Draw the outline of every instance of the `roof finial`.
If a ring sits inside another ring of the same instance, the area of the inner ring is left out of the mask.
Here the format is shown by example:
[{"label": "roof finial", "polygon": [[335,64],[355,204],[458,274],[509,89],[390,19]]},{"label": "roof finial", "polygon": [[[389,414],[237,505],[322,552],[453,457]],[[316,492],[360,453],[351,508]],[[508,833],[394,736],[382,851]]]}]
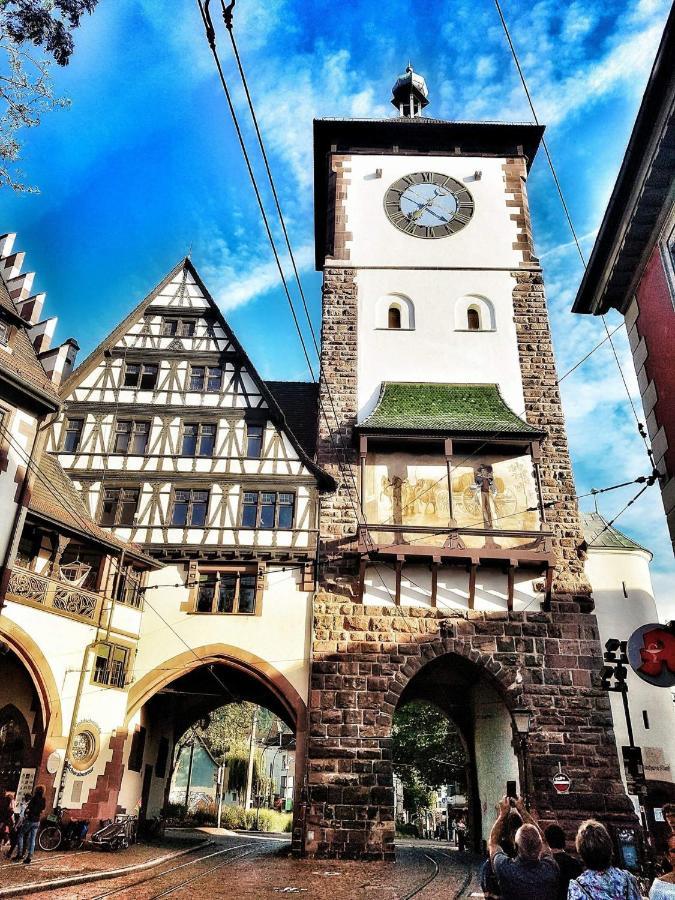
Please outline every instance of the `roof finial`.
[{"label": "roof finial", "polygon": [[392,103],[399,111],[399,116],[412,118],[420,116],[423,108],[429,104],[428,91],[425,80],[422,76],[414,72],[410,59],[404,73],[399,76],[392,90]]}]

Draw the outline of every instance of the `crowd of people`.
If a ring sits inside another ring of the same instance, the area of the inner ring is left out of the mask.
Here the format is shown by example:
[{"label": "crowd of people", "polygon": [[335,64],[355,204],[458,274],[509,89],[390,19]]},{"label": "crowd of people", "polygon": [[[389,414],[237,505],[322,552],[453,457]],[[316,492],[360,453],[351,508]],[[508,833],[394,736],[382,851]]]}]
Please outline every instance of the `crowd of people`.
[{"label": "crowd of people", "polygon": [[[504,797],[497,809],[498,815],[488,839],[488,855],[481,872],[481,884],[486,900],[608,900],[640,900],[643,896],[634,874],[612,865],[613,849],[612,839],[604,825],[594,820],[584,821],[579,828],[575,840],[576,856],[566,852],[566,837],[562,828],[553,824],[543,831],[521,800]],[[669,805],[662,811],[671,831],[668,843],[668,871],[654,880],[649,893],[650,900],[675,900],[675,805]]]},{"label": "crowd of people", "polygon": [[45,807],[45,793],[43,785],[38,785],[32,794],[26,794],[20,799],[15,797],[14,793],[5,790],[0,796],[0,850],[6,849],[6,857],[17,862],[23,860],[24,864],[30,864],[33,856],[37,834]]}]

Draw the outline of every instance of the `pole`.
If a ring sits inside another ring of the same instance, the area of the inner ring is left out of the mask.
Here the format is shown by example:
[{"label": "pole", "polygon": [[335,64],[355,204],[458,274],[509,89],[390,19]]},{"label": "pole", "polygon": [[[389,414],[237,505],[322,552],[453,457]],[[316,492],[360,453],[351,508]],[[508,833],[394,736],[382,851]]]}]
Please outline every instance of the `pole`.
[{"label": "pole", "polygon": [[190,753],[188,771],[186,791],[185,799],[186,813],[187,813],[189,805],[189,796],[191,777],[193,763],[194,745],[194,735],[193,733],[190,748]]},{"label": "pole", "polygon": [[249,755],[247,776],[246,789],[245,804],[244,808],[247,809],[251,808],[252,791],[253,781],[254,756],[257,724],[258,709],[256,705],[254,710],[252,722],[249,749]]},{"label": "pole", "polygon": [[217,828],[221,829],[222,803],[223,798],[224,776],[224,767],[221,763],[218,770],[218,796],[217,819]]},{"label": "pole", "polygon": [[635,747],[632,724],[630,715],[627,692],[628,694],[627,684],[621,692],[625,716],[628,736],[629,744],[630,747]]}]

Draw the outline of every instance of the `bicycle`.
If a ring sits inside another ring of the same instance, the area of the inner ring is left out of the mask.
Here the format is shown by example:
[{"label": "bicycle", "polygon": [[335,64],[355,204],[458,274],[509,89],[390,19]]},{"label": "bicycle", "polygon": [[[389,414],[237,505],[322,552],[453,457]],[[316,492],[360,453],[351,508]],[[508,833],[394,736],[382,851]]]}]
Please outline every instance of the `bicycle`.
[{"label": "bicycle", "polygon": [[89,820],[70,819],[63,823],[63,810],[58,806],[52,813],[44,819],[38,834],[37,843],[42,850],[48,852],[54,851],[63,845],[65,849],[80,850],[85,842],[89,826]]}]

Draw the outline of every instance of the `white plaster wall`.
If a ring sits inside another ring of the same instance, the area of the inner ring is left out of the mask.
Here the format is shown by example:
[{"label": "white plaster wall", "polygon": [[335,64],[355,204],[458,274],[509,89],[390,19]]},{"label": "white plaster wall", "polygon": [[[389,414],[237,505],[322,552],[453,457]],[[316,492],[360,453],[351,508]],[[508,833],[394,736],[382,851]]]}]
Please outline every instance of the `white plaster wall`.
[{"label": "white plaster wall", "polygon": [[[633,631],[642,625],[659,622],[659,616],[654,599],[649,569],[650,554],[640,551],[602,550],[590,548],[585,568],[592,586],[601,644],[610,638],[627,640]],[[643,748],[662,748],[669,772],[646,772],[647,777],[668,781],[675,781],[675,707],[670,690],[652,686],[643,681],[628,668],[628,697],[635,743]],[[623,776],[623,762],[621,756],[621,747],[629,744],[622,699],[618,693],[610,693],[616,739]],[[649,728],[644,727],[642,710],[648,712]],[[628,597],[624,596],[624,583]]]},{"label": "white plaster wall", "polygon": [[505,705],[493,688],[485,682],[479,682],[474,688],[472,693],[475,727],[475,754],[479,797],[481,802],[482,838],[487,841],[492,825],[496,816],[495,807],[505,794],[507,781],[516,780],[520,792],[518,759],[512,747],[513,733],[510,715]]},{"label": "white plaster wall", "polygon": [[[164,588],[147,591],[140,639],[134,666],[134,679],[138,680],[151,670],[163,666],[170,658],[186,653],[186,645],[193,647],[220,643],[234,646],[263,659],[288,679],[303,700],[307,702],[309,663],[309,638],[311,623],[311,593],[297,590],[300,569],[269,568],[267,573],[267,587],[264,592],[262,616],[189,614],[180,610],[180,605],[188,600],[188,588]],[[149,575],[148,584],[162,584],[185,583],[186,573],[182,566],[170,565]]]},{"label": "white plaster wall", "polygon": [[[468,610],[469,575],[463,566],[441,566],[438,571],[437,592],[437,607],[441,610],[451,610],[464,611]],[[507,606],[507,575],[496,568],[478,567],[476,576],[475,609],[487,611],[505,610]],[[404,565],[402,570],[401,589],[401,606],[430,607],[431,587],[431,571],[429,565]],[[390,606],[394,606],[395,588],[395,572],[393,564],[380,563],[366,568],[364,595],[364,603]],[[536,609],[544,596],[534,590],[534,582],[542,579],[537,573],[524,567],[516,569],[514,595],[514,611],[521,611],[527,608]]]},{"label": "white plaster wall", "polygon": [[[359,266],[440,266],[506,268],[517,267],[522,255],[511,246],[517,239],[517,224],[509,218],[514,208],[507,207],[503,169],[504,159],[476,157],[359,154],[348,157],[346,212],[346,230],[353,235],[347,246],[350,252],[349,263]],[[466,186],[473,196],[475,211],[470,223],[457,234],[438,239],[420,239],[409,236],[398,230],[387,218],[383,204],[385,194],[393,182],[404,175],[423,171],[431,171],[450,176]],[[479,181],[473,177],[477,170],[483,173]],[[382,178],[375,177],[376,169],[382,169]]]},{"label": "white plaster wall", "polygon": [[[357,274],[358,302],[358,419],[363,420],[376,405],[381,381],[415,381],[439,383],[495,383],[499,385],[503,398],[515,413],[522,415],[524,410],[523,390],[513,317],[512,292],[515,282],[508,271],[454,271],[391,269],[382,270],[360,269]],[[377,310],[383,296],[397,293],[407,296],[414,306],[415,330],[393,330],[378,328]],[[483,296],[494,306],[495,329],[478,331],[456,330],[456,306],[467,306],[465,301],[468,294]],[[454,241],[461,234],[447,238]],[[425,244],[436,242],[416,240]]]}]

